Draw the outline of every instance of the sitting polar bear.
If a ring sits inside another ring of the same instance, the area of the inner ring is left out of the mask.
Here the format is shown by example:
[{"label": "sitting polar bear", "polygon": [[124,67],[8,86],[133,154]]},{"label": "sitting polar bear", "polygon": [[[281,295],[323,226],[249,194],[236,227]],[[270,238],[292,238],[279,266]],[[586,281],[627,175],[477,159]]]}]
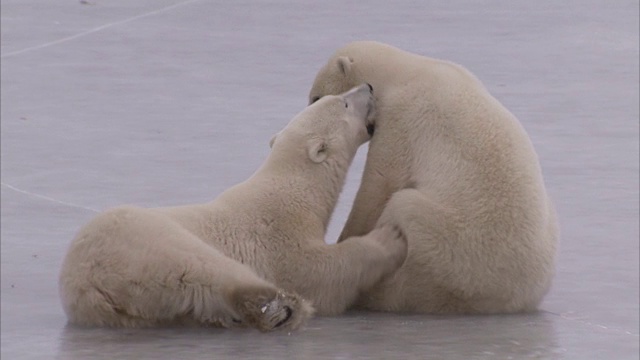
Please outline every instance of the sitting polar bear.
[{"label": "sitting polar bear", "polygon": [[134,327],[192,323],[226,327],[254,327],[264,331],[280,328],[294,329],[312,315],[313,307],[321,315],[339,314],[352,304],[359,294],[401,266],[406,256],[407,244],[403,235],[393,227],[382,228],[340,244],[328,245],[324,242],[325,232],[344,182],[348,168],[359,146],[369,140],[367,124],[374,105],[370,87],[362,85],[345,94],[328,97],[301,112],[272,141],[272,151],[264,164],[250,179],[227,190],[211,203],[176,207],[147,209],[129,206],[106,211],[87,224],[74,239],[63,264],[60,277],[61,301],[70,322],[78,324]]},{"label": "sitting polar bear", "polygon": [[357,83],[368,82],[375,88],[377,114],[374,120],[375,132],[370,143],[361,185],[339,241],[366,233],[386,224],[397,224],[409,239],[409,253],[403,267],[359,298],[358,305],[375,310],[432,313],[507,313],[535,310],[549,289],[553,277],[558,230],[554,208],[546,192],[538,159],[531,142],[517,119],[494,98],[472,74],[459,65],[412,54],[381,43],[364,41],[351,43],[338,50],[318,73],[309,94],[310,104],[327,95],[340,93]]}]

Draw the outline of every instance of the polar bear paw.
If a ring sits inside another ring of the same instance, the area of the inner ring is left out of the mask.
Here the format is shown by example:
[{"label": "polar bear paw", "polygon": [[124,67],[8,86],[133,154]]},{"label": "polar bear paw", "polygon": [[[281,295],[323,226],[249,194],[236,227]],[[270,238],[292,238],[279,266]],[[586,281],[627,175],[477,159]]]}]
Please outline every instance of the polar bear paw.
[{"label": "polar bear paw", "polygon": [[288,293],[278,289],[269,287],[255,287],[251,288],[242,288],[237,290],[232,297],[235,310],[243,317],[240,321],[246,326],[253,327],[263,332],[275,330],[288,329],[292,330],[296,329],[312,316],[314,311],[311,305],[305,300],[296,294]]},{"label": "polar bear paw", "polygon": [[392,271],[395,271],[403,265],[406,259],[408,252],[408,241],[406,235],[398,225],[385,225],[373,230],[370,234],[372,238],[377,244],[383,248],[385,254],[390,255],[392,267]]}]

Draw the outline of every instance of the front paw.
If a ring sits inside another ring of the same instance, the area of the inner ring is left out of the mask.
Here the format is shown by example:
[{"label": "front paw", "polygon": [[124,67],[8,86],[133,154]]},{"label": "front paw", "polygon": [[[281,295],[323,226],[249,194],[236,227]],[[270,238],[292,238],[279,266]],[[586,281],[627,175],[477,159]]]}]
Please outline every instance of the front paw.
[{"label": "front paw", "polygon": [[391,271],[395,271],[403,265],[406,259],[408,252],[408,240],[406,235],[398,225],[385,225],[372,231],[370,235],[376,243],[384,249],[384,253],[390,255],[392,267]]}]

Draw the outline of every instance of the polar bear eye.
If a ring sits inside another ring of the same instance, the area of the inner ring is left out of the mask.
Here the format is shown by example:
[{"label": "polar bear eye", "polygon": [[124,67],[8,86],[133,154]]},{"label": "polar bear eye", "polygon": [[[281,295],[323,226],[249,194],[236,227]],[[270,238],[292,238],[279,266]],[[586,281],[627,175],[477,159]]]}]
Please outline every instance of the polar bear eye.
[{"label": "polar bear eye", "polygon": [[349,106],[347,101],[344,102],[345,108],[346,108],[350,107]]}]

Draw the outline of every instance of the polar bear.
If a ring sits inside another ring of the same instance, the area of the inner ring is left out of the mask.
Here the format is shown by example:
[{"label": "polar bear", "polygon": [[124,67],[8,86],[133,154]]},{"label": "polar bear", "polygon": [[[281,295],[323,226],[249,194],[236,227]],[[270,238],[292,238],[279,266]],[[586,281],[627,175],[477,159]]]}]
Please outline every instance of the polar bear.
[{"label": "polar bear", "polygon": [[351,237],[365,234],[381,226],[397,224],[409,240],[409,255],[401,268],[359,298],[358,305],[372,310],[430,313],[509,313],[535,310],[549,289],[554,273],[558,230],[554,206],[547,195],[538,159],[531,142],[518,120],[490,94],[475,76],[459,65],[406,52],[386,44],[370,41],[352,42],[338,50],[318,72],[309,94],[310,104],[327,95],[340,93],[357,83],[368,82],[374,86],[378,112],[374,120],[375,132],[370,142],[362,180],[351,211],[339,239],[340,243],[348,243]]},{"label": "polar bear", "polygon": [[211,203],[163,208],[118,207],[100,214],[83,228],[72,242],[62,266],[59,285],[63,307],[71,323],[86,325],[133,327],[185,324],[228,327],[252,327],[264,331],[276,329],[295,329],[315,312],[320,315],[332,315],[341,313],[356,300],[359,294],[401,266],[407,254],[406,237],[392,226],[378,229],[340,244],[328,245],[324,242],[325,233],[351,162],[359,146],[369,140],[367,125],[375,107],[370,87],[363,84],[344,94],[328,97],[301,112],[271,141],[272,149],[264,164],[247,180],[225,191]]}]

